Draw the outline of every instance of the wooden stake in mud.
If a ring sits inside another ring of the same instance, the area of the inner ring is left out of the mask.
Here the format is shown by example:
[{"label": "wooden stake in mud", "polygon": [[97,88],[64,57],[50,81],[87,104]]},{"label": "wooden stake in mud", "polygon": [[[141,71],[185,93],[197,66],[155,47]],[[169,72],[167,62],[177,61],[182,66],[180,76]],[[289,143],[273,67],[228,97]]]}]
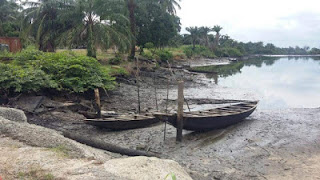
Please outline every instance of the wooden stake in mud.
[{"label": "wooden stake in mud", "polygon": [[140,98],[140,88],[139,81],[137,78],[137,85],[138,99],[138,113],[139,115],[141,111]]},{"label": "wooden stake in mud", "polygon": [[[169,98],[168,100],[169,96],[169,77],[167,80],[167,91],[166,106],[165,113],[168,113],[168,102]],[[167,121],[165,121],[164,132],[164,142],[166,139],[166,133]]]},{"label": "wooden stake in mud", "polygon": [[156,80],[155,76],[154,74],[153,79],[154,88],[155,96],[156,109],[158,112],[158,104],[157,97],[157,93]]},{"label": "wooden stake in mud", "polygon": [[136,81],[137,85],[138,99],[138,113],[139,115],[141,111],[140,98],[140,91],[139,76],[139,71],[140,73],[139,64],[139,60],[140,59],[136,58],[136,69],[137,67],[136,74]]},{"label": "wooden stake in mud", "polygon": [[178,102],[177,119],[177,132],[176,141],[181,142],[182,142],[182,136],[183,120],[183,112],[184,96],[184,92],[183,94],[184,88],[184,83],[183,81],[179,81],[178,84]]},{"label": "wooden stake in mud", "polygon": [[97,109],[96,107],[97,114],[97,117],[100,118],[101,118],[101,106],[100,95],[99,90],[97,87],[95,90],[94,88],[95,100],[96,105]]}]

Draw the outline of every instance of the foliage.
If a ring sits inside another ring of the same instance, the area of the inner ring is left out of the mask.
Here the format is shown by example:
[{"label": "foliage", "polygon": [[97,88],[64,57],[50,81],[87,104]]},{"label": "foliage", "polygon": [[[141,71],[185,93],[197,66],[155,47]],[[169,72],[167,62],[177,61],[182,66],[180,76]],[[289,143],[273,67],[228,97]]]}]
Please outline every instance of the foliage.
[{"label": "foliage", "polygon": [[57,86],[56,82],[52,80],[52,77],[40,69],[37,69],[31,66],[23,67],[17,65],[11,64],[4,64],[0,63],[0,92],[4,92],[8,93],[15,92],[35,92],[45,88],[56,88]]},{"label": "foliage", "polygon": [[27,48],[20,52],[14,55],[14,59],[15,59],[17,64],[22,65],[29,63],[27,62],[25,61],[36,60],[37,58],[37,57],[44,54],[44,52],[38,50],[34,47],[32,46],[28,46]]},{"label": "foliage", "polygon": [[117,55],[113,58],[109,59],[108,63],[112,65],[117,65],[121,64],[122,60],[122,56],[121,58],[120,54],[115,54]]},{"label": "foliage", "polygon": [[0,0],[0,36],[13,37],[18,37],[19,35],[20,27],[19,20],[20,15],[19,8],[20,8],[18,4],[13,1],[5,0]]},{"label": "foliage", "polygon": [[[147,43],[152,42],[155,47],[163,47],[169,44],[170,39],[174,38],[180,30],[180,18],[175,15],[168,12],[164,6],[159,6],[158,1],[149,1],[137,7],[135,14],[136,14],[136,23],[137,35],[136,37],[137,41],[137,45],[143,46]],[[165,1],[159,1],[160,3]]]},{"label": "foliage", "polygon": [[150,60],[155,59],[156,59],[156,57],[152,52],[148,50],[144,50],[141,55],[146,58],[148,59],[152,59]]},{"label": "foliage", "polygon": [[216,54],[221,57],[240,57],[244,55],[240,52],[241,51],[235,48],[227,47],[229,48],[220,48],[216,50]]},{"label": "foliage", "polygon": [[176,175],[174,173],[170,173],[166,175],[168,176],[165,177],[165,180],[167,180],[170,176],[172,180],[177,180]]},{"label": "foliage", "polygon": [[154,44],[151,42],[149,42],[145,44],[144,47],[150,49],[154,48]]},{"label": "foliage", "polygon": [[196,57],[215,58],[216,56],[211,50],[203,46],[200,46],[198,45],[194,47],[192,46],[188,46],[184,47],[184,51],[185,55],[189,58]]},{"label": "foliage", "polygon": [[156,55],[159,57],[162,62],[166,62],[168,60],[172,60],[173,56],[173,55],[170,51],[166,50],[158,50],[157,52],[156,50]]},{"label": "foliage", "polygon": [[0,60],[3,58],[12,58],[13,57],[13,53],[9,52],[6,50],[4,51],[0,51]]},{"label": "foliage", "polygon": [[127,70],[122,67],[118,66],[113,66],[111,67],[106,67],[110,73],[110,75],[117,77],[118,76],[128,76],[129,74]]},{"label": "foliage", "polygon": [[34,50],[25,50],[14,57],[14,61],[10,64],[1,64],[0,69],[0,91],[11,93],[14,92],[35,92],[49,88],[61,91],[80,93],[97,88],[112,89],[114,86],[114,78],[111,77],[109,69],[100,65],[96,59],[85,56],[76,56],[67,52],[55,53],[45,53]]}]

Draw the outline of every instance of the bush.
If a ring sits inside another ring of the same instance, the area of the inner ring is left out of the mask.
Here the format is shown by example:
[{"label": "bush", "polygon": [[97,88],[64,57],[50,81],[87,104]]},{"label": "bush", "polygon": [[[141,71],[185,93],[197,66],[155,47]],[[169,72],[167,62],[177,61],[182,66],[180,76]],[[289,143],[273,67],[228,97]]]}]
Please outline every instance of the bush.
[{"label": "bush", "polygon": [[141,55],[146,58],[152,60],[152,59],[156,59],[154,55],[153,56],[152,52],[144,50],[146,51],[142,52],[142,54]]},{"label": "bush", "polygon": [[78,93],[88,91],[88,90],[97,88],[112,89],[114,86],[114,78],[111,77],[107,68],[103,67],[96,59],[85,56],[71,56],[66,53],[46,53],[42,56],[39,56],[40,62],[40,68],[48,74],[53,76],[53,80],[57,82],[58,86],[57,90],[69,91]]},{"label": "bush", "polygon": [[29,63],[28,61],[32,60],[36,60],[38,59],[37,57],[44,54],[45,53],[36,49],[34,48],[36,47],[30,46],[28,47],[24,50],[23,50],[20,52],[14,55],[14,59],[15,59],[17,64],[23,65]]},{"label": "bush", "polygon": [[219,48],[221,49],[217,49],[216,52],[220,57],[239,57],[244,55],[240,52],[241,51],[235,48]]},{"label": "bush", "polygon": [[52,88],[61,91],[65,91],[79,93],[98,88],[111,89],[115,86],[114,78],[110,76],[110,71],[101,65],[96,59],[85,56],[76,56],[67,52],[57,53],[45,53],[34,50],[28,50],[23,51],[15,56],[13,62],[8,65],[1,64],[0,69],[0,91],[15,92],[24,92],[37,91],[48,88]]},{"label": "bush", "polygon": [[195,46],[195,48],[192,47],[194,46],[186,46],[185,48],[184,46],[184,51],[185,55],[189,58],[196,57],[196,56],[208,58],[214,58],[216,57],[215,53],[211,51],[211,50],[203,46]]},{"label": "bush", "polygon": [[150,49],[154,48],[154,44],[151,42],[149,42],[145,44],[144,47],[145,48]]},{"label": "bush", "polygon": [[54,88],[58,87],[56,82],[52,80],[51,76],[47,74],[43,71],[39,69],[35,69],[34,67],[30,66],[26,68],[19,66],[11,64],[4,64],[0,63],[0,91],[3,91],[8,93],[17,92],[35,92],[45,88]]},{"label": "bush", "polygon": [[193,54],[193,52],[192,48],[185,48],[184,51],[185,55],[189,58],[192,58]]},{"label": "bush", "polygon": [[163,61],[172,60],[173,56],[173,55],[170,51],[166,50],[160,50],[156,52],[156,55],[159,56],[160,60]]},{"label": "bush", "polygon": [[117,65],[121,64],[122,60],[121,56],[119,54],[115,54],[117,55],[113,58],[109,59],[108,63],[112,65]]}]

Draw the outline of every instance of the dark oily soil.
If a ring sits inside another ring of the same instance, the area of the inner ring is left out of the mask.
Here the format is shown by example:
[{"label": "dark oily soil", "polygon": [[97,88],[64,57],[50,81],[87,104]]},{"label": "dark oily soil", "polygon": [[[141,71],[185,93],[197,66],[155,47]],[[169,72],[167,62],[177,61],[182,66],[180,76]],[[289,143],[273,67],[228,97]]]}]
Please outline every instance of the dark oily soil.
[{"label": "dark oily soil", "polygon": [[[124,131],[111,131],[84,124],[78,120],[62,120],[57,116],[49,119],[50,114],[39,116],[30,116],[28,121],[61,131],[66,131],[96,138],[103,141],[127,148],[143,150],[158,154],[162,157],[172,159],[178,162],[187,169],[194,179],[315,179],[320,178],[320,109],[297,109],[275,110],[264,110],[258,108],[252,115],[243,122],[226,129],[200,133],[184,131],[183,143],[175,143],[175,128],[168,124],[166,130],[166,138],[164,142],[164,124],[157,124],[151,127]],[[237,91],[217,86],[200,74],[189,73],[183,70],[177,70],[176,74],[186,80],[185,98],[207,98],[246,99],[251,100],[255,99],[254,93]],[[140,85],[141,107],[143,111],[156,111],[154,83],[153,78],[154,74],[166,78],[157,78],[156,84],[157,90],[158,108],[163,111],[165,107],[167,77],[169,78],[170,86],[169,99],[175,99],[177,95],[176,85],[173,78],[160,71],[155,73],[147,73],[141,77]],[[118,90],[103,99],[103,109],[119,112],[137,112],[137,88],[134,83],[122,82]],[[209,106],[191,104],[191,109],[205,109]],[[176,102],[170,101],[168,111],[174,111]]]}]

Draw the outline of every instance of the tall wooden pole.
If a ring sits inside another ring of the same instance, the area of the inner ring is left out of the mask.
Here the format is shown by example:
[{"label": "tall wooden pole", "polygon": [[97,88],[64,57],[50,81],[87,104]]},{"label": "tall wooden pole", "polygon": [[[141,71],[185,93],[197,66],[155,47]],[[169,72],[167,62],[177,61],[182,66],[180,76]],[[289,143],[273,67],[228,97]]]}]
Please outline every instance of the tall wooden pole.
[{"label": "tall wooden pole", "polygon": [[138,99],[138,114],[140,114],[141,110],[140,94],[140,85],[139,83],[140,77],[139,60],[137,56],[136,61],[136,69],[137,67],[136,74],[136,81],[137,85]]},{"label": "tall wooden pole", "polygon": [[184,96],[184,83],[183,81],[179,81],[178,84],[178,102],[177,119],[177,132],[176,141],[181,142],[182,142],[182,137],[183,121],[183,112]]},{"label": "tall wooden pole", "polygon": [[97,87],[95,90],[94,88],[95,100],[96,104],[97,108],[96,107],[97,113],[97,117],[100,118],[101,118],[101,106],[100,95],[99,90]]}]

